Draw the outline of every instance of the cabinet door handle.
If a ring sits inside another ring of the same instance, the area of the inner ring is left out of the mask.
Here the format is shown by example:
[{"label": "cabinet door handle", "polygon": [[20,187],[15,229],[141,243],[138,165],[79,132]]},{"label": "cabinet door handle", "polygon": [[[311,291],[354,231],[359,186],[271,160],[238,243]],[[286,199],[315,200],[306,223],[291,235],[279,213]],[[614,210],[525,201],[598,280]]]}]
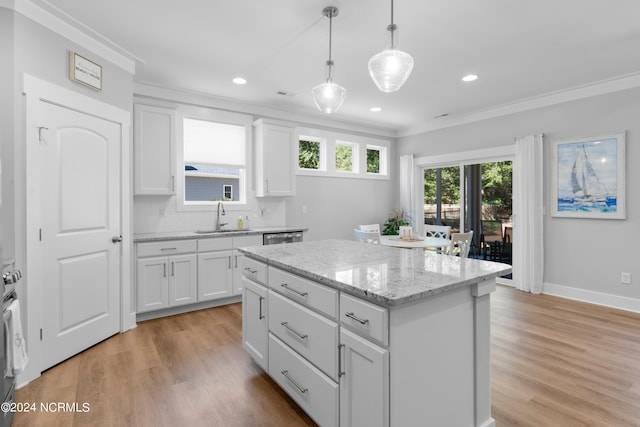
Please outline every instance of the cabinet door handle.
[{"label": "cabinet door handle", "polygon": [[289,284],[283,283],[282,282],[281,287],[282,287],[303,297],[305,297],[309,294],[306,292],[302,292],[292,288],[287,285]]},{"label": "cabinet door handle", "polygon": [[161,251],[174,251],[178,249],[175,247],[168,247],[166,248],[161,248]]},{"label": "cabinet door handle", "polygon": [[235,255],[235,267],[233,267],[237,269],[238,267],[238,255]]},{"label": "cabinet door handle", "polygon": [[288,370],[282,370],[281,373],[287,380],[297,388],[300,393],[305,394],[308,390],[308,388],[304,388],[302,387],[288,375]]},{"label": "cabinet door handle", "polygon": [[350,318],[358,322],[363,325],[368,323],[370,321],[367,319],[362,319],[356,316],[355,316],[353,312],[348,312],[344,314],[346,315],[345,316]]},{"label": "cabinet door handle", "polygon": [[289,326],[288,323],[289,322],[281,322],[281,325],[298,337],[301,339],[307,339],[308,335],[306,334],[301,334],[294,329]]},{"label": "cabinet door handle", "polygon": [[231,266],[232,262],[231,255],[229,255],[228,258],[228,268],[230,269],[233,267]]},{"label": "cabinet door handle", "polygon": [[175,262],[172,261],[171,264],[171,276],[175,276]]},{"label": "cabinet door handle", "polygon": [[259,320],[261,320],[265,318],[265,317],[263,314],[262,303],[265,298],[263,297],[259,297]]},{"label": "cabinet door handle", "polygon": [[342,368],[343,364],[342,363],[342,349],[346,346],[343,344],[338,344],[338,357],[339,355],[338,364],[338,378],[340,378],[346,374],[346,373]]},{"label": "cabinet door handle", "polygon": [[254,270],[248,267],[246,267],[243,269],[251,274],[254,274],[254,276],[257,272],[257,270]]},{"label": "cabinet door handle", "polygon": [[171,178],[171,190],[172,192],[175,191],[175,176],[172,175]]},{"label": "cabinet door handle", "polygon": [[163,277],[167,277],[167,267],[166,263],[167,262],[163,263]]}]

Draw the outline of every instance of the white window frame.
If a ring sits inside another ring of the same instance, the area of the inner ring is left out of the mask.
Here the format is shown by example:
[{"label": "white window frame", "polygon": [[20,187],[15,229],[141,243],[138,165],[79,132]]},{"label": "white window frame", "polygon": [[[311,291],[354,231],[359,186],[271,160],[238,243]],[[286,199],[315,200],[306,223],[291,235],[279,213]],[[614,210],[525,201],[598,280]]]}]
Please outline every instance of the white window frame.
[{"label": "white window frame", "polygon": [[[305,140],[322,141],[320,154],[321,164],[321,169],[303,169],[296,164],[296,175],[334,177],[360,179],[389,180],[391,171],[390,157],[391,141],[358,135],[341,133],[311,128],[297,128],[298,140]],[[353,172],[337,171],[335,165],[335,148],[337,144],[349,144],[353,146]],[[376,174],[366,172],[366,153],[367,147],[374,147],[381,150],[380,173]],[[299,156],[299,152],[296,152],[296,160]],[[300,147],[298,143],[296,150]]]},{"label": "white window frame", "polygon": [[253,117],[249,115],[218,110],[210,108],[186,106],[181,106],[177,111],[176,138],[176,161],[177,165],[176,172],[176,211],[213,211],[217,209],[218,201],[185,202],[184,140],[184,131],[183,124],[185,118],[192,119],[210,121],[225,124],[241,126],[245,127],[245,160],[243,169],[240,176],[239,201],[224,201],[225,207],[239,206],[246,207],[248,200],[250,183],[252,179],[252,129]]},{"label": "white window frame", "polygon": [[[388,168],[389,158],[388,147],[378,145],[368,144],[365,148],[365,173],[369,175],[378,176],[388,176]],[[366,169],[366,156],[368,150],[374,150],[379,152],[379,172],[368,172]]]}]

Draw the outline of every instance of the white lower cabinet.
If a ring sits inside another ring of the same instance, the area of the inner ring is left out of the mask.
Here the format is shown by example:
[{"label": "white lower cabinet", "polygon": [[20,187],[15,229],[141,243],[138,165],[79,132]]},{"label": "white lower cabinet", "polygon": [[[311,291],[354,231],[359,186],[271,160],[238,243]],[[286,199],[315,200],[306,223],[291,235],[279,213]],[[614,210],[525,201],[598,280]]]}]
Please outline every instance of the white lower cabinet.
[{"label": "white lower cabinet", "polygon": [[244,256],[235,248],[262,245],[263,234],[226,237],[146,242],[136,243],[136,303],[137,313],[142,313],[160,310],[182,305],[191,304],[242,295],[242,260]]},{"label": "white lower cabinet", "polygon": [[217,251],[217,252],[198,253],[198,301],[203,301],[232,296],[232,288],[233,278],[232,259],[233,251]]},{"label": "white lower cabinet", "polygon": [[322,427],[339,426],[338,414],[339,394],[338,384],[329,378],[313,365],[272,334],[269,334],[269,374],[301,407],[309,416]]},{"label": "white lower cabinet", "polygon": [[340,334],[342,370],[340,380],[340,426],[346,426],[389,427],[389,351],[378,346],[342,327]]},{"label": "white lower cabinet", "polygon": [[157,242],[138,244],[137,251],[136,276],[137,309],[139,313],[197,302],[197,261],[195,253],[196,247],[194,239],[180,242]]},{"label": "white lower cabinet", "polygon": [[252,280],[246,277],[242,277],[243,282],[242,315],[243,319],[242,326],[242,342],[245,349],[259,366],[266,371],[268,371],[268,362],[269,358],[268,345],[268,309],[267,288]]}]

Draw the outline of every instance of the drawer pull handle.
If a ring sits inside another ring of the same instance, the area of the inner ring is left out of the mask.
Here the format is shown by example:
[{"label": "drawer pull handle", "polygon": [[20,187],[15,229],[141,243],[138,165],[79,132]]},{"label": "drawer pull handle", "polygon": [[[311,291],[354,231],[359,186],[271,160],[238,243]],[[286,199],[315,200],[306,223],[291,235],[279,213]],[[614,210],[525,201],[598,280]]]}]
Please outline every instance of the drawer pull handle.
[{"label": "drawer pull handle", "polygon": [[345,312],[345,316],[350,318],[358,322],[363,325],[367,324],[370,321],[367,319],[362,319],[356,316],[355,316],[353,312],[347,312],[346,314]]},{"label": "drawer pull handle", "polygon": [[175,247],[169,247],[167,248],[161,248],[161,251],[174,251],[178,249]]},{"label": "drawer pull handle", "polygon": [[338,344],[339,357],[338,364],[338,378],[340,378],[346,374],[346,372],[342,370],[342,350],[345,346],[345,344]]},{"label": "drawer pull handle", "polygon": [[305,297],[309,294],[306,292],[302,292],[292,288],[287,285],[289,284],[283,283],[282,282],[281,287],[282,287],[303,297]]},{"label": "drawer pull handle", "polygon": [[308,390],[308,388],[303,388],[295,381],[290,377],[287,370],[282,370],[281,373],[285,378],[297,388],[300,393],[305,394]]},{"label": "drawer pull handle", "polygon": [[301,339],[307,339],[308,335],[306,334],[303,335],[298,332],[292,328],[288,325],[288,322],[281,322],[281,325],[291,332],[297,336]]},{"label": "drawer pull handle", "polygon": [[243,269],[251,274],[256,274],[257,272],[257,270],[254,270],[248,267],[246,267]]},{"label": "drawer pull handle", "polygon": [[262,303],[265,298],[260,296],[259,299],[259,320],[261,320],[265,318],[265,317],[263,314],[263,310]]}]

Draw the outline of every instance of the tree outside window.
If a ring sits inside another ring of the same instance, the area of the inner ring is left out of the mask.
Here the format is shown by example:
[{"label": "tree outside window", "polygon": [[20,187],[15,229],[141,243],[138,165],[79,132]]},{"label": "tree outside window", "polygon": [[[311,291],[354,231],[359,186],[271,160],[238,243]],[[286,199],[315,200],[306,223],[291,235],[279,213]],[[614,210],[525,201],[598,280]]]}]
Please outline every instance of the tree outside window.
[{"label": "tree outside window", "polygon": [[320,169],[320,142],[316,141],[304,140],[299,140],[299,169],[313,169],[317,170]]}]

